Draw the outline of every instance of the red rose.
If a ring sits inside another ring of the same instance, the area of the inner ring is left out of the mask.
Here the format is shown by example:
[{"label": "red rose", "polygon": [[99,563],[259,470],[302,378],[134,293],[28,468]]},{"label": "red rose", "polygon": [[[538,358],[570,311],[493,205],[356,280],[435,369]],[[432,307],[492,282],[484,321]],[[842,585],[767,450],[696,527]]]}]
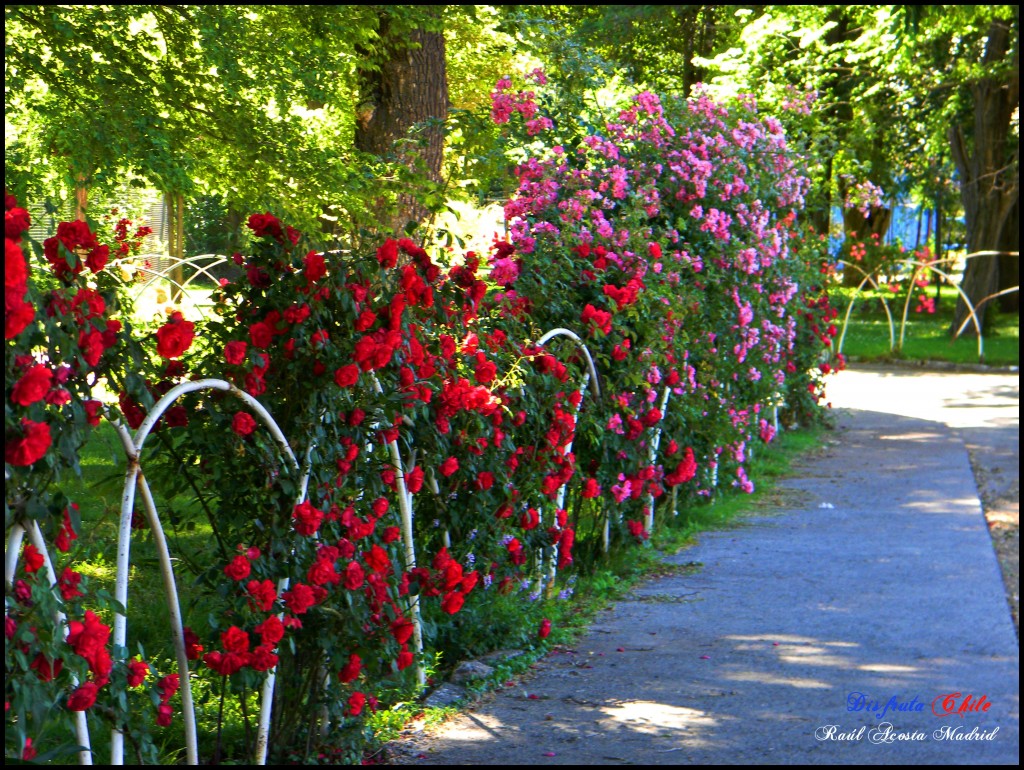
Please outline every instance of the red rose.
[{"label": "red rose", "polygon": [[194,323],[183,319],[179,313],[175,313],[169,322],[157,330],[157,352],[162,358],[172,359],[181,356],[192,344],[195,334]]},{"label": "red rose", "polygon": [[87,422],[94,427],[98,426],[101,418],[102,402],[92,399],[83,402]]},{"label": "red rose", "polygon": [[160,704],[157,709],[157,713],[156,722],[158,726],[167,727],[171,725],[173,713],[172,708],[166,704]]},{"label": "red rose", "polygon": [[338,675],[339,681],[343,683],[349,683],[353,681],[359,676],[361,669],[361,659],[357,654],[350,655],[348,663],[341,668]]},{"label": "red rose", "polygon": [[458,459],[454,457],[449,457],[440,464],[439,471],[443,476],[448,477],[455,473],[459,467]]},{"label": "red rose", "polygon": [[348,698],[348,706],[346,713],[351,716],[356,716],[360,714],[366,703],[366,696],[359,692],[355,692]]},{"label": "red rose", "polygon": [[378,260],[382,267],[387,268],[393,268],[397,264],[398,252],[398,243],[393,239],[388,238],[378,249],[376,255]]},{"label": "red rose", "polygon": [[70,601],[84,594],[78,588],[81,581],[82,577],[79,573],[74,572],[70,567],[65,567],[58,582],[58,587],[64,601]]},{"label": "red rose", "polygon": [[482,385],[487,385],[495,380],[497,372],[497,368],[494,363],[483,358],[483,353],[477,354],[477,364],[475,370],[475,376],[478,383]]},{"label": "red rose", "polygon": [[161,702],[166,703],[177,692],[180,687],[180,678],[178,674],[168,674],[160,679],[157,683],[157,688]]},{"label": "red rose", "polygon": [[232,423],[232,430],[238,435],[244,437],[250,435],[256,429],[257,424],[254,418],[246,412],[239,412],[235,414]]},{"label": "red rose", "polygon": [[268,612],[272,609],[273,603],[277,598],[277,593],[272,581],[269,580],[259,581],[252,580],[246,584],[246,590],[253,599],[257,606],[263,611]]},{"label": "red rose", "polygon": [[400,645],[405,645],[413,635],[414,627],[411,621],[404,617],[400,617],[391,623],[391,633]]},{"label": "red rose", "polygon": [[5,462],[17,466],[30,466],[44,456],[49,448],[52,440],[49,425],[22,418],[21,423],[23,434],[21,438],[8,438],[5,442]]},{"label": "red rose", "polygon": [[662,412],[657,407],[653,407],[643,415],[641,419],[642,424],[646,427],[652,427],[662,420]]},{"label": "red rose", "polygon": [[354,364],[348,364],[335,371],[334,378],[336,384],[340,387],[349,387],[357,383],[359,374],[359,368]]},{"label": "red rose", "polygon": [[186,651],[187,660],[197,660],[201,657],[203,650],[203,646],[199,644],[199,638],[191,628],[187,626],[183,628],[183,639]]},{"label": "red rose", "polygon": [[19,335],[35,318],[35,307],[21,298],[5,299],[5,339],[12,339]]},{"label": "red rose", "polygon": [[40,681],[45,682],[49,682],[59,674],[63,667],[63,661],[58,658],[51,661],[40,652],[30,665],[30,669],[35,671]]},{"label": "red rose", "polygon": [[249,326],[250,338],[253,346],[262,349],[268,348],[271,344],[273,339],[273,332],[270,326],[263,322],[257,322]]},{"label": "red rose", "polygon": [[324,516],[323,512],[315,508],[307,501],[295,506],[293,510],[293,518],[295,522],[295,530],[302,535],[309,536],[314,535],[321,523]]},{"label": "red rose", "polygon": [[285,631],[283,623],[276,615],[272,615],[263,622],[255,627],[254,630],[261,638],[262,644],[272,647],[278,643],[283,638]]},{"label": "red rose", "polygon": [[539,627],[538,632],[538,637],[542,639],[547,638],[550,633],[551,629],[551,621],[548,619],[543,619]]},{"label": "red rose", "polygon": [[97,273],[103,270],[107,262],[109,255],[109,247],[105,245],[100,245],[90,251],[86,258],[85,263],[93,273]]},{"label": "red rose", "polygon": [[36,573],[44,564],[44,556],[37,550],[33,544],[27,543],[24,547],[22,556],[25,566],[26,573]]},{"label": "red rose", "polygon": [[133,660],[128,663],[128,671],[127,682],[129,687],[136,687],[142,684],[149,671],[149,666],[145,661],[139,660]]},{"label": "red rose", "polygon": [[233,559],[224,569],[224,573],[233,580],[239,581],[248,577],[251,571],[251,567],[247,558],[243,555],[236,555]]},{"label": "red rose", "polygon": [[494,483],[494,474],[488,471],[482,471],[477,476],[476,485],[478,489],[484,491],[491,488]]},{"label": "red rose", "polygon": [[397,670],[401,671],[410,666],[414,661],[414,656],[404,645],[397,657],[396,662]]},{"label": "red rose", "polygon": [[247,225],[254,233],[258,237],[273,237],[279,241],[283,241],[284,233],[278,219],[268,212],[264,214],[253,214],[248,218]]},{"label": "red rose", "polygon": [[227,363],[234,365],[240,365],[246,360],[247,343],[243,341],[229,341],[224,348],[224,356]]},{"label": "red rose", "polygon": [[293,588],[282,595],[285,604],[292,613],[298,615],[304,614],[311,607],[316,603],[315,596],[311,587],[298,582]]},{"label": "red rose", "polygon": [[363,553],[363,557],[366,564],[376,573],[384,573],[390,566],[390,559],[384,549],[377,545],[373,545],[369,551]]},{"label": "red rose", "polygon": [[422,488],[424,481],[424,472],[419,466],[415,466],[405,477],[406,487],[409,493],[416,493]]},{"label": "red rose", "polygon": [[112,665],[106,647],[110,634],[110,627],[105,624],[90,610],[86,610],[84,621],[70,621],[67,642],[77,654],[87,660],[90,668],[98,678],[104,678],[109,672]]},{"label": "red rose", "polygon": [[675,486],[692,480],[696,474],[697,466],[692,448],[685,449],[684,457],[677,466],[675,470],[665,476],[664,481],[667,486]]},{"label": "red rose", "polygon": [[355,561],[350,561],[345,570],[344,581],[345,588],[351,590],[355,590],[359,588],[364,584],[365,574],[361,565]]},{"label": "red rose", "polygon": [[82,352],[82,356],[90,367],[96,367],[99,363],[101,357],[106,347],[104,340],[103,333],[94,329],[82,330],[79,334],[78,345]]},{"label": "red rose", "polygon": [[601,492],[601,487],[595,478],[587,478],[584,482],[582,493],[582,497],[588,499],[598,497]]},{"label": "red rose", "polygon": [[244,631],[236,626],[232,626],[220,635],[222,646],[226,652],[240,654],[248,652],[250,642],[248,634]]},{"label": "red rose", "polygon": [[572,549],[574,542],[575,533],[573,529],[568,528],[563,530],[560,536],[559,542],[558,565],[559,569],[563,569],[572,563],[573,559],[572,554]]},{"label": "red rose", "polygon": [[311,250],[304,259],[304,273],[308,284],[314,283],[324,277],[327,272],[325,260],[324,256]]},{"label": "red rose", "polygon": [[449,614],[454,615],[462,608],[465,598],[461,592],[457,591],[452,591],[445,595],[442,601],[441,608]]},{"label": "red rose", "polygon": [[19,239],[22,233],[29,229],[30,225],[30,215],[24,208],[17,207],[6,210],[5,215],[5,236],[16,241]]},{"label": "red rose", "polygon": [[44,365],[38,364],[33,366],[15,383],[10,397],[11,401],[22,406],[28,406],[44,398],[51,385],[53,375],[50,369]]},{"label": "red rose", "polygon": [[250,666],[257,671],[267,671],[274,667],[278,664],[279,659],[277,655],[273,653],[272,647],[265,645],[260,645],[254,649],[250,655]]},{"label": "red rose", "polygon": [[307,578],[312,585],[321,586],[327,583],[334,584],[340,582],[341,578],[336,571],[333,561],[327,558],[318,558],[311,566],[307,572]]},{"label": "red rose", "polygon": [[69,696],[67,704],[69,709],[73,711],[86,711],[94,705],[96,700],[99,688],[96,683],[90,681],[82,684]]}]

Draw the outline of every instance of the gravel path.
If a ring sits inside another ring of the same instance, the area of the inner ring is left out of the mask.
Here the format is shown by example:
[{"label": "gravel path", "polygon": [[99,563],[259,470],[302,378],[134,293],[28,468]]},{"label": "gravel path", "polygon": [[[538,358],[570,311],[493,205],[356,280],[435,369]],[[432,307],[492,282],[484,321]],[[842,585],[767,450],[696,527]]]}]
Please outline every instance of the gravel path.
[{"label": "gravel path", "polygon": [[[608,610],[572,650],[553,651],[517,686],[491,695],[444,726],[403,745],[396,761],[420,764],[922,764],[1015,763],[1019,758],[1019,647],[980,498],[988,494],[1017,503],[1017,375],[939,374],[860,368],[839,375],[828,392],[836,408],[837,432],[824,450],[806,461],[784,485],[785,508],[752,516],[735,529],[710,534],[669,561],[702,564],[696,572],[654,579]],[[980,496],[967,451],[971,445],[976,462],[988,465]]]}]

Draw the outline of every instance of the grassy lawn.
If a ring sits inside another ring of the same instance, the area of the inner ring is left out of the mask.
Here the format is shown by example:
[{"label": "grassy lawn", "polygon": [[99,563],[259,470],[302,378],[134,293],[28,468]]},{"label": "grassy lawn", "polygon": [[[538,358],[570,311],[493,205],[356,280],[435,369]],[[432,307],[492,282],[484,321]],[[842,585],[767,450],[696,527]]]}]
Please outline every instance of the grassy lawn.
[{"label": "grassy lawn", "polygon": [[[943,286],[935,314],[914,312],[916,302],[912,300],[903,332],[903,346],[899,348],[905,296],[871,290],[862,292],[856,298],[842,342],[841,352],[849,358],[867,361],[943,361],[958,364],[979,364],[978,341],[976,337],[965,334],[956,340],[951,340],[949,330],[957,295],[955,288]],[[982,363],[1001,366],[1019,365],[1019,315],[999,313],[993,309],[988,318],[982,339]],[[853,293],[852,289],[836,288],[833,292],[833,304],[841,310],[836,323],[842,335],[842,323]],[[892,336],[896,349],[891,346],[890,325],[882,303],[883,297],[892,315]],[[927,290],[929,296],[934,296],[934,287]]]}]

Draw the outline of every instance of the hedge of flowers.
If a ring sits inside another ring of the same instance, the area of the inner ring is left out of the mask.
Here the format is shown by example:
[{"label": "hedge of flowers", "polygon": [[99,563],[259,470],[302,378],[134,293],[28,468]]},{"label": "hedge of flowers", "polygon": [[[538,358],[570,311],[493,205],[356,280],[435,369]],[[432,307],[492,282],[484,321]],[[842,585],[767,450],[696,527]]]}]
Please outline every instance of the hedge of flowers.
[{"label": "hedge of flowers", "polygon": [[[648,91],[635,96],[596,131],[542,108],[543,74],[533,73],[536,92],[501,80],[494,91],[494,117],[529,154],[518,168],[519,190],[505,208],[511,231],[485,254],[432,254],[409,239],[387,239],[371,254],[327,250],[267,213],[249,217],[255,247],[233,257],[243,277],[218,288],[216,318],[199,324],[174,313],[150,335],[130,326],[107,251],[85,223],[63,223],[54,237],[26,255],[28,214],[7,198],[5,283],[6,399],[5,415],[6,527],[34,520],[61,554],[50,580],[38,550],[27,543],[6,599],[6,753],[25,757],[69,743],[61,729],[76,711],[125,730],[142,759],[154,760],[162,730],[175,721],[177,673],[159,672],[134,649],[110,649],[107,618],[119,607],[74,570],[74,539],[82,526],[73,503],[58,490],[105,411],[92,389],[100,378],[118,396],[106,411],[136,429],[163,393],[189,378],[222,377],[261,401],[275,418],[304,464],[297,475],[250,411],[228,393],[203,391],[184,395],[159,421],[149,479],[185,490],[202,504],[186,514],[211,533],[192,586],[205,611],[190,618],[188,673],[249,709],[269,671],[277,671],[271,758],[311,757],[331,746],[333,759],[359,760],[367,713],[416,690],[415,668],[440,653],[446,662],[511,644],[539,643],[552,629],[535,602],[540,594],[569,596],[573,571],[598,564],[604,550],[635,547],[650,537],[650,524],[730,487],[752,492],[748,458],[775,437],[775,406],[791,421],[814,418],[833,326],[816,243],[796,246],[796,219],[806,184],[777,120],[759,117],[749,101],[730,110],[705,98],[664,103]],[[600,382],[592,381],[582,348],[566,335],[538,343],[554,327],[575,332],[595,359]],[[411,533],[402,530],[402,488],[416,511]],[[423,658],[414,639],[415,611],[422,615]],[[296,505],[303,474],[308,474],[308,494]]]}]

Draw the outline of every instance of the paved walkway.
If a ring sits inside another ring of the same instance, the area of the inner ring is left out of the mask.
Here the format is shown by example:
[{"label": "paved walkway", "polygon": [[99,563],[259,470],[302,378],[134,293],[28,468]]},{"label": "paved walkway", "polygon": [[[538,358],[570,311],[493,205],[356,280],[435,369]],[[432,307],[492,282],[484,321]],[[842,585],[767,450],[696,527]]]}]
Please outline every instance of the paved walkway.
[{"label": "paved walkway", "polygon": [[[419,738],[408,761],[423,764],[923,764],[1014,763],[1018,762],[1019,650],[963,438],[1017,445],[1017,376],[912,374],[862,370],[840,374],[829,395],[837,408],[838,431],[825,451],[807,461],[786,484],[786,508],[753,517],[738,528],[708,535],[670,561],[701,563],[697,572],[653,580],[605,613],[574,650],[551,654],[537,666],[536,676],[489,698],[430,737]],[[966,704],[981,709],[936,716]]]}]

